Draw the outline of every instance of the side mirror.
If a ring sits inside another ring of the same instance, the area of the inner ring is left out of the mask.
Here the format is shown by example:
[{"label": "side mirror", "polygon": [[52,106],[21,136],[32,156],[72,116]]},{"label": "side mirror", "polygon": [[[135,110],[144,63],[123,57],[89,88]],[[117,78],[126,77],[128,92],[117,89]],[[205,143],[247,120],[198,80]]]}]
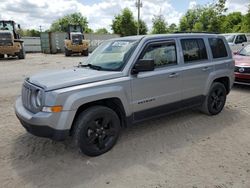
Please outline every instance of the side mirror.
[{"label": "side mirror", "polygon": [[16,25],[18,26],[18,29],[22,29],[21,28],[20,24]]},{"label": "side mirror", "polygon": [[134,66],[132,70],[132,74],[138,74],[140,72],[153,71],[155,67],[154,60],[150,59],[141,59],[137,61]]}]

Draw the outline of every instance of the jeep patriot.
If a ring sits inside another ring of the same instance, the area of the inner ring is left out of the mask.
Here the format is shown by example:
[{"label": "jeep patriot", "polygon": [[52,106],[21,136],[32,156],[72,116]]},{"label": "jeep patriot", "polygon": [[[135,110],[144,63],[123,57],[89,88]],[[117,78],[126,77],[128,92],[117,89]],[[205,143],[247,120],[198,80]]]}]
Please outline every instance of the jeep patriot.
[{"label": "jeep patriot", "polygon": [[74,141],[82,153],[91,156],[100,155],[110,150],[115,144],[123,127],[126,127],[140,121],[166,114],[182,109],[198,107],[203,112],[209,115],[215,115],[221,112],[223,108],[234,81],[234,62],[231,51],[224,37],[220,35],[210,34],[171,34],[167,35],[158,35],[136,36],[112,39],[104,42],[94,51],[86,61],[71,69],[41,73],[25,79],[22,88],[22,95],[16,100],[15,109],[16,115],[25,129],[32,134],[42,137],[46,137],[56,140],[62,140],[71,135]]}]

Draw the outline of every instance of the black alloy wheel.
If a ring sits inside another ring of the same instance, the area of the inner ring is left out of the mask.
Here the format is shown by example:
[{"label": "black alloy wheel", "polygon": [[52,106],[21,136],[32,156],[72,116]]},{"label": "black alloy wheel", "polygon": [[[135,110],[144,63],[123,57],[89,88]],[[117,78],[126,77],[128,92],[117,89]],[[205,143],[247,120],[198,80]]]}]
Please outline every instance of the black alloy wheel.
[{"label": "black alloy wheel", "polygon": [[119,118],[115,112],[109,108],[102,106],[94,106],[81,113],[78,118],[76,122],[76,126],[75,136],[76,142],[81,152],[87,155],[92,156],[97,156],[102,154],[110,150],[115,144],[119,136],[120,130],[120,122]]},{"label": "black alloy wheel", "polygon": [[226,101],[227,93],[225,86],[222,83],[216,82],[214,83],[213,83],[211,87],[208,95],[206,98],[202,108],[202,111],[210,115],[216,115],[222,111],[224,107]]}]

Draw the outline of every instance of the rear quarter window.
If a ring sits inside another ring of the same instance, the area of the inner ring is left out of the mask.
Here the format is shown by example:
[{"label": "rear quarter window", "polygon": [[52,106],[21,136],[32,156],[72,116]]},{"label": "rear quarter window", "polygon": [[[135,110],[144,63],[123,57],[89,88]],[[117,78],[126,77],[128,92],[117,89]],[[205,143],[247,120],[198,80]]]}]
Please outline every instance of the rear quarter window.
[{"label": "rear quarter window", "polygon": [[226,47],[223,40],[219,38],[209,38],[209,43],[212,53],[213,58],[220,58],[227,57],[228,55]]}]

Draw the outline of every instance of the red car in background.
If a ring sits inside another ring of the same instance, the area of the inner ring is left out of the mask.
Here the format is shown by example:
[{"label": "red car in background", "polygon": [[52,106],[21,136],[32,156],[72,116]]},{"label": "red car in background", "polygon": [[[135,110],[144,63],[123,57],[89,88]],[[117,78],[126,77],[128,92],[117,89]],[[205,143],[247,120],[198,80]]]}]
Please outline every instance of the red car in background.
[{"label": "red car in background", "polygon": [[250,85],[250,45],[248,45],[246,46],[235,54],[234,56],[235,62],[235,83],[239,84]]}]

